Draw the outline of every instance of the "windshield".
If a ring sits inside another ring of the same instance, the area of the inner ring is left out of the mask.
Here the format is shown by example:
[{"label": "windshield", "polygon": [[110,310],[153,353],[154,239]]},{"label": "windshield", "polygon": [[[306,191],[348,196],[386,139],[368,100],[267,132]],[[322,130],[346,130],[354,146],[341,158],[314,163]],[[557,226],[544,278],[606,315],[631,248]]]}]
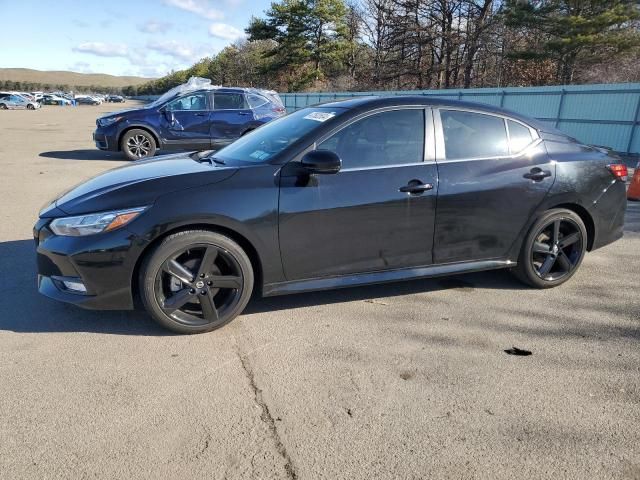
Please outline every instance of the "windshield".
[{"label": "windshield", "polygon": [[306,134],[319,127],[324,122],[342,113],[344,108],[312,107],[297,111],[268,123],[247,135],[240,138],[228,146],[214,153],[214,157],[227,163],[237,161],[243,162],[260,163],[266,162]]}]

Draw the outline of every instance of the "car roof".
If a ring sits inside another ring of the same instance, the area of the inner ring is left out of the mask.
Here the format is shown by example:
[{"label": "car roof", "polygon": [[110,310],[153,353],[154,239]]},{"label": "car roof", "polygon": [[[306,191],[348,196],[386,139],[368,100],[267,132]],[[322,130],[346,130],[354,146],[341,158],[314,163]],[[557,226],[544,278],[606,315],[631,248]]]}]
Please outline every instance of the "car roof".
[{"label": "car roof", "polygon": [[195,92],[204,92],[227,93],[256,93],[263,94],[276,93],[268,90],[251,87],[225,87],[215,86],[216,87],[204,88],[181,92],[176,96],[182,96],[186,94],[191,94]]},{"label": "car roof", "polygon": [[438,107],[446,107],[468,109],[507,116],[525,123],[538,130],[550,132],[558,132],[555,128],[551,127],[536,119],[522,115],[516,112],[486,104],[480,103],[454,100],[425,95],[395,95],[393,96],[368,96],[358,97],[318,104],[317,106],[342,108],[357,111],[365,111],[377,108],[381,108],[397,106],[420,105]]}]

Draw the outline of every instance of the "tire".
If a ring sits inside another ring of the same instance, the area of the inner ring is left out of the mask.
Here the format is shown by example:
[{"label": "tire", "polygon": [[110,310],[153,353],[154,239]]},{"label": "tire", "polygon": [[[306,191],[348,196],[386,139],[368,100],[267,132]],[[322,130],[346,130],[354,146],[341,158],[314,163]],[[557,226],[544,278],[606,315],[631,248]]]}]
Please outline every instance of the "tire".
[{"label": "tire", "polygon": [[156,152],[156,145],[154,137],[147,130],[137,129],[133,129],[126,132],[123,136],[120,143],[120,147],[123,153],[128,159],[133,161],[154,156]]},{"label": "tire", "polygon": [[188,334],[209,332],[229,323],[243,311],[250,299],[254,283],[254,273],[248,256],[238,244],[227,236],[207,230],[188,230],[169,235],[143,260],[139,276],[140,296],[147,311],[160,325],[177,333]]},{"label": "tire", "polygon": [[35,110],[35,108],[32,104],[28,104],[26,108],[29,110]]},{"label": "tire", "polygon": [[0,103],[0,110],[7,110],[8,108],[6,104],[2,103]]},{"label": "tire", "polygon": [[553,209],[544,213],[534,224],[530,229],[523,243],[519,257],[517,266],[513,271],[517,278],[526,284],[536,288],[550,288],[560,285],[570,279],[579,268],[585,255],[588,237],[585,226],[581,218],[572,211],[564,209]]}]

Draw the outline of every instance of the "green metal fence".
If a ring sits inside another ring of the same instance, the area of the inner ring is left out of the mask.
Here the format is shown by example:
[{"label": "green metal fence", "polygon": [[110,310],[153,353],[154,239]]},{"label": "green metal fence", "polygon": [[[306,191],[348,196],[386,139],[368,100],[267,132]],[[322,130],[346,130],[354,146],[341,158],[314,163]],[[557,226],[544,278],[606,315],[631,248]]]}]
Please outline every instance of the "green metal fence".
[{"label": "green metal fence", "polygon": [[354,92],[293,93],[280,94],[289,112],[319,103],[360,96],[383,95],[421,95],[483,103],[506,108],[537,119],[554,126],[585,143],[606,146],[623,153],[640,153],[640,84],[604,84],[594,85],[510,88],[469,89],[413,91]]}]

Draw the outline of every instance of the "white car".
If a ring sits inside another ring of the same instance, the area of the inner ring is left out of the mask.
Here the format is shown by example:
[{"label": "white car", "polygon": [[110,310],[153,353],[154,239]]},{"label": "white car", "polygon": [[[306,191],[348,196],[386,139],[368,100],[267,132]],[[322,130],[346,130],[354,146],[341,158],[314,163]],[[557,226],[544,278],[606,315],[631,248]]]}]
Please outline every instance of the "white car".
[{"label": "white car", "polygon": [[30,100],[27,98],[19,94],[7,92],[0,92],[0,110],[15,109],[22,109],[35,110],[40,108],[40,104],[34,100]]}]

